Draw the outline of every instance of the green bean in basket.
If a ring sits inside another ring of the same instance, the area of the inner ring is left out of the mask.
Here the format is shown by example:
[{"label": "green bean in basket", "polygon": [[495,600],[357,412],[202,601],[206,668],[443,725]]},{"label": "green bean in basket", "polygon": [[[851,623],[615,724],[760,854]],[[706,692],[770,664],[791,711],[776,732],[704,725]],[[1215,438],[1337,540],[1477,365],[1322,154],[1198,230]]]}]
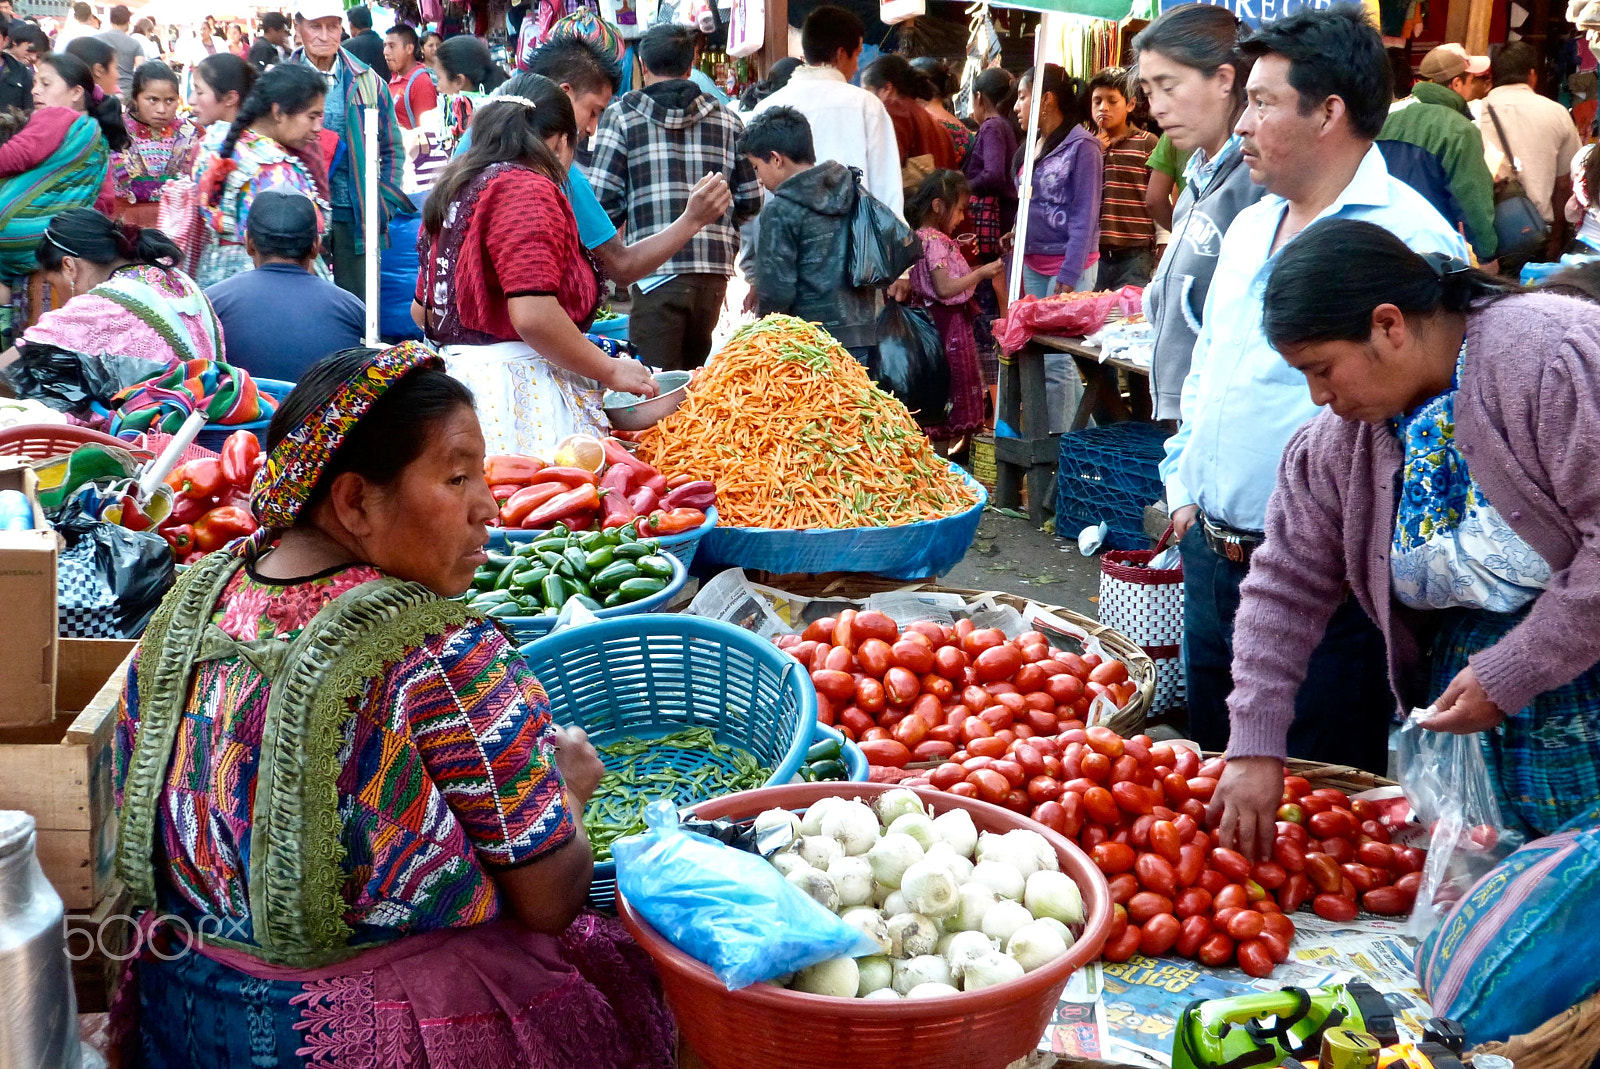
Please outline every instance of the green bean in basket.
[{"label": "green bean in basket", "polygon": [[477,569],[471,589],[460,599],[487,615],[499,617],[556,616],[570,599],[593,611],[634,602],[664,590],[674,573],[672,562],[661,554],[657,539],[638,539],[630,527],[594,532],[573,533],[560,524],[539,540],[516,544],[512,552],[490,552],[488,562]]},{"label": "green bean in basket", "polygon": [[[597,748],[608,767],[585,811],[585,827],[596,861],[611,860],[611,844],[618,838],[646,831],[643,813],[646,804],[659,798],[674,799],[679,805],[764,786],[771,773],[747,752],[715,741],[713,730],[701,727],[688,729],[651,740],[628,737]],[[690,771],[654,763],[661,750],[673,749],[691,750],[712,757]],[[729,763],[733,768],[724,768],[718,761]]]}]

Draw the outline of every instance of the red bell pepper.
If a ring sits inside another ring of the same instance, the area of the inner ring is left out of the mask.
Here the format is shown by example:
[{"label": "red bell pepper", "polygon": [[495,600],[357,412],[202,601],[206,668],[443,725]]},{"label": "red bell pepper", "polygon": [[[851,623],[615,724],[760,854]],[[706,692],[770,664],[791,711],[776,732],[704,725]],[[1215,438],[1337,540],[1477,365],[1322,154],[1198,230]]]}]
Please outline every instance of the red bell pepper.
[{"label": "red bell pepper", "polygon": [[654,511],[647,517],[638,520],[636,529],[641,537],[656,537],[681,533],[701,526],[705,521],[705,514],[698,509],[686,508],[676,508],[669,511]]},{"label": "red bell pepper", "polygon": [[610,465],[601,478],[599,484],[601,488],[609,490],[616,496],[626,496],[634,487],[634,470],[626,465]]},{"label": "red bell pepper", "polygon": [[635,486],[649,486],[659,495],[667,491],[667,480],[656,468],[633,455],[616,438],[606,438],[602,442],[608,464],[627,466],[633,470]]},{"label": "red bell pepper", "polygon": [[637,514],[622,495],[613,493],[603,498],[601,513],[601,529],[609,529],[626,526],[635,522],[637,518]]},{"label": "red bell pepper", "polygon": [[628,503],[637,516],[645,517],[660,507],[660,500],[657,492],[649,487],[645,486],[637,489],[628,495]]},{"label": "red bell pepper", "polygon": [[492,455],[485,458],[484,467],[486,480],[491,484],[527,484],[547,465],[537,457],[518,455]]},{"label": "red bell pepper", "polygon": [[171,511],[162,524],[163,527],[191,524],[213,508],[219,503],[209,498],[190,498],[179,494],[174,497]]},{"label": "red bell pepper", "polygon": [[254,477],[257,459],[261,454],[259,441],[253,433],[247,430],[239,430],[232,433],[225,441],[220,457],[223,476],[233,486],[248,489]]},{"label": "red bell pepper", "polygon": [[546,467],[529,480],[529,485],[551,482],[563,483],[570,487],[575,488],[582,485],[597,486],[600,478],[593,472],[581,468],[561,467]]},{"label": "red bell pepper", "polygon": [[567,491],[566,487],[558,482],[536,484],[520,488],[502,505],[499,516],[501,526],[508,529],[522,527],[527,516],[536,508]]},{"label": "red bell pepper", "polygon": [[236,538],[249,535],[255,532],[257,525],[250,513],[236,506],[223,506],[210,511],[193,525],[196,546],[203,553],[213,552]]},{"label": "red bell pepper", "polygon": [[668,489],[672,490],[690,483],[696,481],[694,475],[684,474],[672,476],[668,479]]},{"label": "red bell pepper", "polygon": [[576,513],[587,512],[592,516],[600,507],[601,501],[597,488],[589,483],[576,488],[568,490],[544,502],[523,518],[522,526],[528,529],[545,529],[572,518]]},{"label": "red bell pepper", "polygon": [[226,488],[228,481],[224,475],[220,457],[207,457],[190,461],[177,468],[168,478],[167,482],[180,496],[199,499],[208,499],[218,495]]},{"label": "red bell pepper", "polygon": [[172,548],[175,556],[181,559],[195,548],[195,530],[190,524],[181,524],[171,528],[164,528],[159,531]]},{"label": "red bell pepper", "polygon": [[490,485],[491,494],[499,505],[503,506],[515,493],[524,488],[523,484],[517,483],[499,483]]},{"label": "red bell pepper", "polygon": [[685,508],[697,509],[703,511],[714,506],[716,502],[716,493],[714,483],[702,480],[687,483],[669,491],[663,501],[666,509]]}]

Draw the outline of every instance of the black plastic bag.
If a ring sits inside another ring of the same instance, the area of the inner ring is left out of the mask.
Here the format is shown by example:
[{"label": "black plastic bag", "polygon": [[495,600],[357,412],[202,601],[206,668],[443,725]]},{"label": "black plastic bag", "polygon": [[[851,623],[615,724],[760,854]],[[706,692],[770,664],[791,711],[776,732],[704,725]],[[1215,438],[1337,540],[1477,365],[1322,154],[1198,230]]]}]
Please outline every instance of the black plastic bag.
[{"label": "black plastic bag", "polygon": [[941,336],[929,313],[921,309],[908,307],[887,300],[877,322],[879,360],[878,385],[901,401],[922,426],[938,425],[945,421],[950,401],[950,374]]},{"label": "black plastic bag", "polygon": [[908,270],[922,257],[922,243],[915,233],[886,206],[867,191],[861,170],[853,168],[857,198],[851,221],[847,269],[856,286],[888,286]]},{"label": "black plastic bag", "polygon": [[94,354],[79,352],[49,344],[18,341],[19,360],[0,372],[0,377],[18,398],[36,400],[58,411],[85,414],[93,403],[108,407],[112,397],[125,387],[160,376],[171,366],[169,362],[106,353]]},{"label": "black plastic bag", "polygon": [[132,639],[139,637],[152,613],[175,581],[174,560],[169,544],[153,531],[137,532],[89,518],[76,501],[68,501],[54,525],[68,545],[58,558],[58,624],[60,636],[71,637]]}]

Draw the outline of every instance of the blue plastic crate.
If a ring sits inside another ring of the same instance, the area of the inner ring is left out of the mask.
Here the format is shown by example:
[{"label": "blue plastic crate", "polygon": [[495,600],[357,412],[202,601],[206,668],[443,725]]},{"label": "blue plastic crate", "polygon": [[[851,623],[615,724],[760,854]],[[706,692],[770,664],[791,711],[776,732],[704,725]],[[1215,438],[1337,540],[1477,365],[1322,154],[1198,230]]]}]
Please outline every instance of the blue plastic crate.
[{"label": "blue plastic crate", "polygon": [[1144,531],[1144,508],[1162,497],[1164,487],[1158,471],[1168,433],[1157,423],[1125,422],[1062,434],[1060,442],[1056,504],[1056,534],[1075,541],[1083,528],[1105,522],[1109,530],[1101,548],[1123,550],[1148,549],[1149,540]]},{"label": "blue plastic crate", "polygon": [[[692,727],[709,727],[718,742],[744,750],[773,771],[766,785],[789,783],[801,765],[816,728],[816,696],[807,673],[792,657],[751,632],[707,618],[669,614],[617,618],[557,632],[521,647],[522,655],[546,692],[554,722],[583,727],[597,748],[624,737],[657,738]],[[707,754],[664,747],[643,764],[645,768],[673,766],[688,772],[716,759]],[[616,868],[612,862],[596,863],[589,899],[596,908],[614,909]],[[675,797],[680,807],[706,800],[700,797]]]}]

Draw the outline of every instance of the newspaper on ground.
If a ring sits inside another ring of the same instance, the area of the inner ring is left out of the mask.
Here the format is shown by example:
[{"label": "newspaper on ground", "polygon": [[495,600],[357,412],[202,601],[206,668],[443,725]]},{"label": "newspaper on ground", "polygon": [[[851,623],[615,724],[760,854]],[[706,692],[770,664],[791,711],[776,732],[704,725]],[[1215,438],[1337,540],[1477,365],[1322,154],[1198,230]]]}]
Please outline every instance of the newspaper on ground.
[{"label": "newspaper on ground", "polygon": [[[1271,977],[1258,980],[1235,968],[1213,969],[1182,958],[1153,958],[1136,954],[1126,963],[1094,965],[1074,975],[1074,981],[1094,969],[1099,974],[1076,992],[1071,984],[1063,994],[1051,1025],[1039,1044],[1040,1049],[1070,1054],[1089,1045],[1078,1038],[1099,1028],[1101,1059],[1130,1065],[1169,1066],[1176,1027],[1183,1011],[1192,1001],[1225,998],[1253,991],[1275,991],[1287,986],[1314,988],[1361,979],[1384,994],[1394,1009],[1401,1041],[1418,1042],[1431,1011],[1417,983],[1413,966],[1416,944],[1404,936],[1405,920],[1364,916],[1350,923],[1334,923],[1304,912],[1294,915],[1297,928],[1289,961],[1275,969]],[[1075,1026],[1081,1021],[1092,1023],[1081,1030]]]}]

